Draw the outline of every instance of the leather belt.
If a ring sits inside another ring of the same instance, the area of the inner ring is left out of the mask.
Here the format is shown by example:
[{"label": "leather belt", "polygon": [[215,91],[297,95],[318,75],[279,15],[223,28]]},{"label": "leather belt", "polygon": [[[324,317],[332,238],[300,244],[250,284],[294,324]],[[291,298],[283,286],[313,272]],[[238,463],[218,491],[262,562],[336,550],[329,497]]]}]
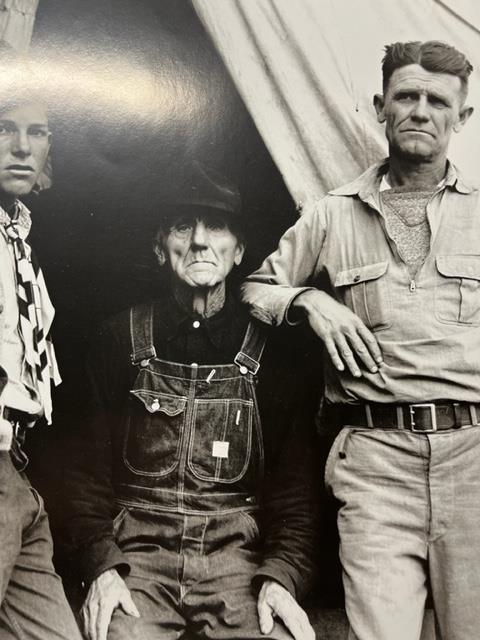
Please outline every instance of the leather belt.
[{"label": "leather belt", "polygon": [[478,425],[480,417],[480,403],[448,402],[433,402],[431,403],[397,404],[370,403],[356,404],[340,404],[332,405],[343,425],[359,426],[372,428],[403,429],[421,433],[433,433],[439,431],[458,428],[468,425]]},{"label": "leather belt", "polygon": [[18,424],[22,426],[26,426],[34,423],[37,419],[37,417],[17,409],[15,409],[5,406],[3,409],[3,418],[15,425]]}]

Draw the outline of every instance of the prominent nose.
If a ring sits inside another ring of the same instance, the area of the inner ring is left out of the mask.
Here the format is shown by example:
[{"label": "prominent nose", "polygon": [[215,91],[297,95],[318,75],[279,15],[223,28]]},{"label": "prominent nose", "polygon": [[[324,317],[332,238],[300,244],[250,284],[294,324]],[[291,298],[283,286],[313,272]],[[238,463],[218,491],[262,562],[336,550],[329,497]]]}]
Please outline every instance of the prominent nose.
[{"label": "prominent nose", "polygon": [[24,157],[30,155],[31,151],[30,140],[28,134],[26,130],[19,129],[13,134],[12,141],[12,152],[15,156]]},{"label": "prominent nose", "polygon": [[204,222],[201,220],[196,220],[195,224],[193,229],[191,243],[196,247],[202,248],[208,246],[208,232]]},{"label": "prominent nose", "polygon": [[427,121],[430,117],[427,98],[425,95],[420,95],[418,99],[415,103],[411,116],[412,118],[423,121]]}]

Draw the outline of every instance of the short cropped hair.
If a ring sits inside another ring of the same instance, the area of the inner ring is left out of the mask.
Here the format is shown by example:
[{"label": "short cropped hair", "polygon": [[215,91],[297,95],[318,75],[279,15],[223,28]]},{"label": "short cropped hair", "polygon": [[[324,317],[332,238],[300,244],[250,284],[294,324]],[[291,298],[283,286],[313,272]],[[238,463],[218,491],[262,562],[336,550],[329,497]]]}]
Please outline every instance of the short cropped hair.
[{"label": "short cropped hair", "polygon": [[468,78],[474,68],[465,55],[454,47],[441,41],[432,40],[423,42],[418,41],[398,42],[385,46],[385,54],[382,61],[383,91],[386,92],[390,78],[396,69],[412,64],[418,64],[429,72],[446,73],[456,76],[460,79],[463,96],[466,97],[468,90]]}]

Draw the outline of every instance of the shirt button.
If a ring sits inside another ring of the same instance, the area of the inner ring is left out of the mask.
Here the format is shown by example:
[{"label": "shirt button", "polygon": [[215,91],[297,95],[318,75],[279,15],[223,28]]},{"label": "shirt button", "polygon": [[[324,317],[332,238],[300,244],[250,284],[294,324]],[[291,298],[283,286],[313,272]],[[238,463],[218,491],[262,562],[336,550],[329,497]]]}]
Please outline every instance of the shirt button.
[{"label": "shirt button", "polygon": [[360,279],[360,275],[358,274],[356,274],[353,279],[353,282],[358,282]]},{"label": "shirt button", "polygon": [[248,371],[247,367],[243,366],[240,366],[239,370],[242,375],[246,375],[248,372]]},{"label": "shirt button", "polygon": [[154,400],[152,404],[151,403],[151,408],[153,411],[157,411],[159,409],[160,405],[158,400]]},{"label": "shirt button", "polygon": [[200,322],[197,320],[195,320],[192,325],[194,329],[195,328],[196,329],[200,327]]},{"label": "shirt button", "polygon": [[148,366],[149,362],[149,360],[148,359],[144,359],[142,360],[141,360],[140,364],[143,368],[144,367]]}]

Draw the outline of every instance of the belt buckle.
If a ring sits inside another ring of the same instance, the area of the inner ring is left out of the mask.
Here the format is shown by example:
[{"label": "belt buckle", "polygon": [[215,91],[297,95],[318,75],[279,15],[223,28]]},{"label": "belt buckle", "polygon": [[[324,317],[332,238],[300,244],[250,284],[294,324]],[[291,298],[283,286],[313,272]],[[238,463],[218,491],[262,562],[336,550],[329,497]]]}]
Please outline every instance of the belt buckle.
[{"label": "belt buckle", "polygon": [[[410,424],[412,432],[419,433],[433,433],[437,431],[436,407],[434,403],[419,403],[415,404],[409,404],[410,420]],[[415,410],[421,408],[427,408],[430,410],[431,422],[431,428],[416,428],[415,417]]]}]

